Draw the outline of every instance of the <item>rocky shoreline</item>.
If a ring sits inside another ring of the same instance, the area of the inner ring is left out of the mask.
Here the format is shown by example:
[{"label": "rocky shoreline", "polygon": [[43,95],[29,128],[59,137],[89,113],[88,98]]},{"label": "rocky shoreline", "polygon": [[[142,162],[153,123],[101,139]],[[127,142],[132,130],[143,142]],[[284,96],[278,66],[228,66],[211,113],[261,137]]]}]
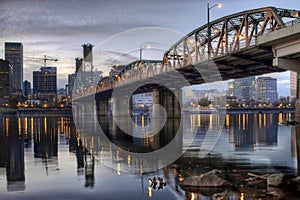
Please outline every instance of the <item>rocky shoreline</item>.
[{"label": "rocky shoreline", "polygon": [[175,167],[178,172],[177,179],[180,187],[187,192],[194,193],[214,199],[277,199],[300,199],[300,176],[297,176],[289,171],[289,169],[281,168],[283,169],[266,168],[263,170],[259,170],[259,168],[248,166],[243,166],[227,163],[225,160],[213,158],[207,158],[191,161],[192,158],[181,158]]}]

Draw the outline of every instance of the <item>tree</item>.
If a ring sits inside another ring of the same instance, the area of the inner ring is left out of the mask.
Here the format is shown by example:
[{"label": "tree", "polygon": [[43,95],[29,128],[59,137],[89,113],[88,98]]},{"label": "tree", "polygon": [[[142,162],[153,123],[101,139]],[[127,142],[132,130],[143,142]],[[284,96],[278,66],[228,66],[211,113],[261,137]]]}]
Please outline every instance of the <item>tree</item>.
[{"label": "tree", "polygon": [[198,103],[200,106],[205,107],[209,106],[209,102],[207,98],[201,98]]}]

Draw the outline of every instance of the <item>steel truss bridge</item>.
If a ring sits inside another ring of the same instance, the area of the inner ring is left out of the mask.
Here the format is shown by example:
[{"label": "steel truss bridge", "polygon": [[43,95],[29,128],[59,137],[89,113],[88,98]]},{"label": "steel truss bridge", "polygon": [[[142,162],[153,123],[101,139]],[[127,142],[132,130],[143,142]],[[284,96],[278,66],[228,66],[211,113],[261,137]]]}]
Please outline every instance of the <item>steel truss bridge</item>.
[{"label": "steel truss bridge", "polygon": [[[235,78],[241,78],[254,75],[259,75],[267,73],[284,71],[287,70],[271,65],[274,57],[271,47],[266,47],[259,44],[258,38],[280,29],[294,25],[299,23],[299,11],[270,7],[256,9],[250,10],[237,13],[217,19],[209,23],[209,27],[206,24],[194,30],[178,41],[165,52],[162,60],[139,60],[128,64],[120,74],[113,76],[108,76],[101,79],[96,87],[92,86],[79,91],[75,94],[75,99],[91,94],[106,92],[118,87],[131,84],[143,80],[155,81],[156,79],[163,80],[167,83],[175,70],[180,73],[192,84],[200,84],[206,82],[196,69],[195,67],[199,67],[204,70],[210,66],[210,62],[216,65],[223,81]],[[216,80],[215,74],[211,73],[208,79],[212,82]],[[207,34],[210,27],[211,30],[210,41]],[[208,53],[209,51],[212,59],[208,62]],[[171,84],[176,85],[173,81]],[[145,87],[144,91],[148,90]]]}]

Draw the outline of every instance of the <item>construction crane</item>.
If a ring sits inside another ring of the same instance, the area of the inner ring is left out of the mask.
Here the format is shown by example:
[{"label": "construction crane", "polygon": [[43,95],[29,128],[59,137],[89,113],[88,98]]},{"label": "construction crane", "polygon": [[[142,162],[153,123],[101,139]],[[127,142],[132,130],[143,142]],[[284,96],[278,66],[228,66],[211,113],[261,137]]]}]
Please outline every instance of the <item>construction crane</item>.
[{"label": "construction crane", "polygon": [[49,60],[47,61],[52,61],[57,62],[58,60],[59,59],[54,59],[46,56],[45,54],[44,57],[45,58],[39,58],[44,61],[44,65],[46,68],[46,61]]},{"label": "construction crane", "polygon": [[57,62],[58,60],[59,59],[55,59],[50,57],[46,55],[44,55],[44,58],[40,58],[32,56],[33,57],[26,56],[22,57],[25,58],[33,60],[43,60],[44,62],[44,67],[46,67],[46,62],[48,61],[52,61]]}]

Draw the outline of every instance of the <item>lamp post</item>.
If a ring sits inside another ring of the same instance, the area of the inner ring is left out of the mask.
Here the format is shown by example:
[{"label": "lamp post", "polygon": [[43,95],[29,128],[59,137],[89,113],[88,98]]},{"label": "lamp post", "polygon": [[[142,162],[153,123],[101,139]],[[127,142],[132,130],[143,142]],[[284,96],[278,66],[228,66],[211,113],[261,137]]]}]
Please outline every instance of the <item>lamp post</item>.
[{"label": "lamp post", "polygon": [[210,40],[211,34],[210,19],[210,10],[214,8],[215,7],[221,8],[222,6],[222,4],[218,3],[213,5],[213,6],[210,7],[209,3],[207,3],[207,38],[208,44],[207,42],[208,50],[208,62],[209,62],[211,57],[210,52],[210,46],[211,40],[210,42],[211,38]]},{"label": "lamp post", "polygon": [[142,53],[143,49],[148,49],[152,47],[150,45],[146,45],[144,46],[140,46],[140,59],[139,59],[141,63],[142,59]]}]

